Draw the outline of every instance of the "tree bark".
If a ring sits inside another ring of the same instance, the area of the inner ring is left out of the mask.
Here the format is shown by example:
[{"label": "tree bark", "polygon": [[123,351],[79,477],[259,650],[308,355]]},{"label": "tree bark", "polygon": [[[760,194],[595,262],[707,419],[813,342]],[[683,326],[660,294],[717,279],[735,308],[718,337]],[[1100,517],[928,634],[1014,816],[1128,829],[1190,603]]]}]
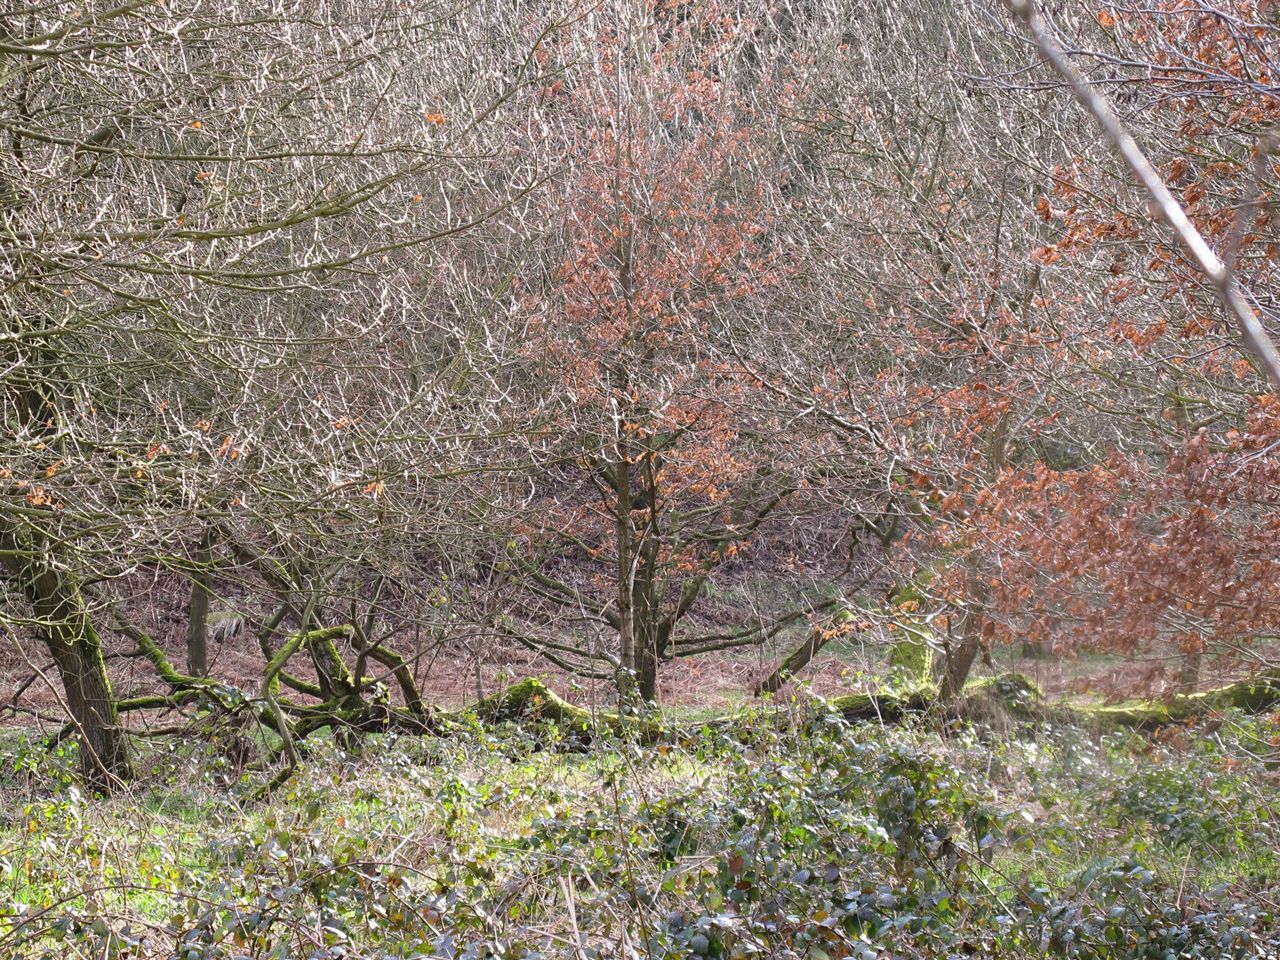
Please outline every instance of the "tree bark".
[{"label": "tree bark", "polygon": [[634,691],[636,668],[636,645],[633,600],[634,565],[632,555],[630,478],[624,450],[619,452],[623,455],[609,467],[607,473],[617,498],[614,509],[617,547],[617,582],[618,626],[620,649],[620,667],[617,685],[620,702],[630,699]]},{"label": "tree bark", "polygon": [[649,497],[650,522],[646,526],[646,536],[637,549],[638,570],[634,580],[632,611],[636,629],[635,646],[637,695],[643,703],[656,703],[658,698],[657,683],[657,667],[665,641],[656,583],[659,541],[652,528],[652,490],[646,492]]},{"label": "tree bark", "polygon": [[96,792],[108,793],[132,777],[126,734],[121,727],[97,634],[82,612],[71,622],[47,631],[46,642],[63,682],[68,710],[79,734],[79,756],[81,776],[85,784]]},{"label": "tree bark", "polygon": [[1023,641],[1021,648],[1021,656],[1026,659],[1044,659],[1050,656],[1051,650],[1047,641],[1027,639]]},{"label": "tree bark", "polygon": [[[982,575],[980,558],[974,554],[968,561],[966,575],[970,585],[969,602],[961,614],[959,647],[948,650],[943,667],[938,699],[944,705],[949,704],[962,690],[971,670],[974,661],[982,650],[982,619],[985,613],[986,602],[990,594],[990,585]],[[1007,462],[1010,417],[1007,412],[1001,416],[989,441],[987,464],[987,480],[992,483],[999,477]]]},{"label": "tree bark", "polygon": [[658,655],[654,633],[650,624],[645,624],[637,637],[636,652],[636,694],[643,703],[657,703],[657,675]]},{"label": "tree bark", "polygon": [[51,566],[37,546],[24,542],[10,522],[0,521],[0,546],[5,554],[5,569],[20,586],[39,625],[39,635],[51,654],[64,688],[67,709],[79,739],[81,777],[86,785],[97,792],[109,792],[132,777],[126,737],[120,723],[98,636],[92,624],[78,585],[70,575]]},{"label": "tree bark", "polygon": [[945,704],[951,702],[964,687],[974,662],[980,649],[980,639],[976,633],[965,633],[962,637],[960,644],[949,653],[945,660],[941,685],[939,689],[939,701]]},{"label": "tree bark", "polygon": [[216,533],[211,525],[197,546],[194,559],[196,565],[192,578],[191,594],[189,603],[186,639],[188,675],[202,677],[208,676],[208,626],[211,588],[213,579],[212,556]]},{"label": "tree bark", "polygon": [[834,633],[828,632],[812,627],[807,633],[805,639],[795,650],[782,660],[774,670],[755,687],[755,696],[776,693],[792,677],[804,668],[821,649],[834,637]]},{"label": "tree bark", "polygon": [[982,649],[981,623],[982,619],[981,609],[989,591],[981,584],[973,593],[970,606],[961,613],[959,631],[960,641],[958,645],[949,649],[942,665],[938,699],[944,705],[953,701],[964,688],[975,660]]},{"label": "tree bark", "polygon": [[1203,656],[1203,649],[1200,645],[1184,653],[1179,673],[1179,688],[1178,692],[1185,695],[1194,693],[1199,683]]}]

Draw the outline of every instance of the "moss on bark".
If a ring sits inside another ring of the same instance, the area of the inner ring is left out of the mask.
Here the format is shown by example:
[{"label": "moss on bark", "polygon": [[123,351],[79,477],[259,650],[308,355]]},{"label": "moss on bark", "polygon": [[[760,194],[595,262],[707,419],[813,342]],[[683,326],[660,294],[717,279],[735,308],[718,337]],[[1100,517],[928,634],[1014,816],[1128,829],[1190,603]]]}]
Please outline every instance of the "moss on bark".
[{"label": "moss on bark", "polygon": [[1174,696],[1164,700],[1135,700],[1117,704],[1075,708],[1084,718],[1096,724],[1131,728],[1139,730],[1152,730],[1164,725],[1187,722],[1205,716],[1230,710],[1238,710],[1248,713],[1264,712],[1280,704],[1280,669],[1273,669],[1225,686],[1195,694]]},{"label": "moss on bark", "polygon": [[[1274,670],[1212,691],[1160,701],[1134,701],[1126,704],[1089,706],[1051,704],[1032,680],[1019,673],[1007,673],[970,682],[953,708],[959,715],[984,716],[995,707],[1019,722],[1050,721],[1090,726],[1121,727],[1148,730],[1231,709],[1258,713],[1280,705],[1280,670]],[[615,713],[593,712],[568,703],[535,678],[525,678],[453,716],[453,720],[469,714],[487,723],[531,721],[559,725],[580,740],[588,740],[593,730],[603,728],[614,734],[632,734],[642,742],[655,742],[665,738],[690,736],[693,732],[646,719],[622,717]],[[849,722],[898,722],[910,716],[924,715],[938,705],[936,688],[926,683],[913,689],[846,694],[824,701],[829,709]],[[699,719],[697,729],[731,722],[732,715]]]},{"label": "moss on bark", "polygon": [[529,677],[512,684],[455,715],[455,719],[472,715],[485,722],[545,722],[559,726],[580,741],[588,740],[593,730],[601,727],[616,735],[633,735],[643,742],[655,742],[668,733],[661,724],[648,719],[627,717],[612,712],[593,712],[566,702],[539,679]]}]

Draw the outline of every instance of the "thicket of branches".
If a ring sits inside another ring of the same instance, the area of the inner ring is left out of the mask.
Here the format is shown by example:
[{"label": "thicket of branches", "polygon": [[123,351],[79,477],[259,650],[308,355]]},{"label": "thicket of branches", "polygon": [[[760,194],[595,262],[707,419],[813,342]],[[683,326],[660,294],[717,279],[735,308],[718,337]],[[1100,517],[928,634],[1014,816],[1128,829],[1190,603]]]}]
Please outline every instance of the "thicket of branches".
[{"label": "thicket of branches", "polygon": [[[315,729],[438,728],[412,665],[433,644],[522,643],[562,669],[614,682],[624,707],[654,700],[658,663],[762,643],[797,623],[810,630],[793,668],[832,636],[910,622],[937,651],[943,698],[957,693],[982,650],[1018,641],[1063,651],[1179,644],[1190,690],[1204,651],[1239,654],[1276,629],[1275,487],[1280,408],[1237,326],[1245,311],[1270,325],[1278,250],[1274,227],[1277,11],[1262,3],[1063,4],[1028,23],[997,3],[767,2],[439,3],[32,3],[0,15],[1,548],[4,637],[61,696],[88,781],[104,789],[130,776],[127,713],[248,716],[278,732],[284,758]],[[1151,199],[1045,55],[1060,50],[1140,144],[1186,222],[1226,264],[1216,277],[1151,213]],[[754,564],[797,587],[795,598],[726,628],[699,615],[718,578]],[[206,645],[231,617],[261,648],[261,683],[239,691],[208,677]],[[155,582],[183,584],[186,663],[166,655],[144,597]],[[112,690],[104,657],[135,657],[155,678],[145,690]]]}]

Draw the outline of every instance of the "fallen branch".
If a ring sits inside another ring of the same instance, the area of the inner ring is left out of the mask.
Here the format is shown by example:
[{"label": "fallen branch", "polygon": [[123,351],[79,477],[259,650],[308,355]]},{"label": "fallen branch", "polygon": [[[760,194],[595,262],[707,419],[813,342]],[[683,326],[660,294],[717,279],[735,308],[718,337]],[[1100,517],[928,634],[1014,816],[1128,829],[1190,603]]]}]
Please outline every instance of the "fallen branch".
[{"label": "fallen branch", "polygon": [[1131,701],[1126,703],[1083,708],[1081,712],[1087,718],[1109,725],[1148,731],[1167,725],[1187,722],[1233,710],[1251,714],[1265,713],[1280,705],[1280,669],[1272,669],[1228,685],[1200,693],[1176,696],[1162,700]]}]

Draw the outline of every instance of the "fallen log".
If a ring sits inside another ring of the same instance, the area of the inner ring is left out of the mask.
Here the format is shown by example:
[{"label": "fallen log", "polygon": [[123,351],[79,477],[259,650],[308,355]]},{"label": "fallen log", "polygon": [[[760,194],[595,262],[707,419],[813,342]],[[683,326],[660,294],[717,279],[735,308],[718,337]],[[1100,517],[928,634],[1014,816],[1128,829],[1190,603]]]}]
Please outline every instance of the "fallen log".
[{"label": "fallen log", "polygon": [[[1013,719],[1026,722],[1045,721],[1097,728],[1118,727],[1147,731],[1232,710],[1260,714],[1280,705],[1280,668],[1209,691],[1159,700],[1137,700],[1115,705],[1051,704],[1031,679],[1015,672],[971,681],[958,702],[948,708],[948,715],[981,715],[994,704]],[[566,702],[536,678],[526,678],[496,693],[472,707],[448,716],[457,719],[469,714],[485,722],[517,722],[528,720],[558,724],[579,734],[589,734],[592,729],[604,729],[615,735],[629,733],[646,742],[694,736],[700,728],[730,725],[735,717],[732,713],[706,718],[687,728],[640,717],[626,717],[607,712],[593,712]],[[896,723],[912,716],[923,716],[940,707],[935,686],[924,684],[914,688],[848,694],[827,699],[813,698],[819,709],[835,713],[849,723]]]},{"label": "fallen log", "polygon": [[615,735],[629,734],[645,742],[655,742],[672,733],[669,728],[651,718],[623,716],[614,712],[594,712],[567,702],[538,679],[529,677],[514,683],[471,706],[452,714],[444,715],[441,719],[459,721],[471,716],[488,723],[529,721],[551,723],[562,727],[579,742],[588,741],[593,730],[602,728]]},{"label": "fallen log", "polygon": [[1189,722],[1199,718],[1234,710],[1250,714],[1264,713],[1280,705],[1280,669],[1271,669],[1222,687],[1194,694],[1182,694],[1159,700],[1135,700],[1117,704],[1073,708],[1094,723],[1143,731],[1150,731],[1166,725]]},{"label": "fallen log", "polygon": [[[292,773],[297,761],[292,744],[326,728],[366,732],[398,731],[443,737],[477,721],[486,724],[517,723],[559,728],[563,746],[583,748],[601,734],[632,739],[642,744],[695,740],[705,729],[731,729],[740,718],[732,711],[681,725],[656,713],[635,716],[587,709],[565,701],[536,677],[522,679],[466,708],[453,712],[431,710],[414,696],[405,707],[361,698],[350,680],[344,693],[317,704],[303,704],[280,698],[275,680],[290,655],[309,643],[331,641],[345,626],[294,634],[267,666],[258,698],[241,699],[208,678],[183,675],[174,669],[156,643],[141,631],[129,631],[168,688],[165,693],[121,700],[117,708],[126,712],[176,708],[205,698],[229,714],[246,707],[263,727],[276,730],[283,742],[276,755],[289,761],[258,794],[269,792]],[[1116,704],[1049,703],[1032,681],[1015,672],[971,681],[955,703],[941,704],[936,686],[922,676],[917,682],[828,698],[806,697],[802,708],[809,717],[836,714],[848,723],[896,723],[922,716],[968,717],[980,723],[1003,718],[1029,723],[1060,723],[1100,729],[1126,728],[1144,732],[1233,710],[1257,714],[1280,707],[1280,669],[1272,669],[1214,690],[1156,700],[1137,700]],[[796,712],[780,706],[770,721],[768,712],[755,714],[756,722],[790,724],[796,722]],[[404,666],[397,658],[390,666]]]}]

